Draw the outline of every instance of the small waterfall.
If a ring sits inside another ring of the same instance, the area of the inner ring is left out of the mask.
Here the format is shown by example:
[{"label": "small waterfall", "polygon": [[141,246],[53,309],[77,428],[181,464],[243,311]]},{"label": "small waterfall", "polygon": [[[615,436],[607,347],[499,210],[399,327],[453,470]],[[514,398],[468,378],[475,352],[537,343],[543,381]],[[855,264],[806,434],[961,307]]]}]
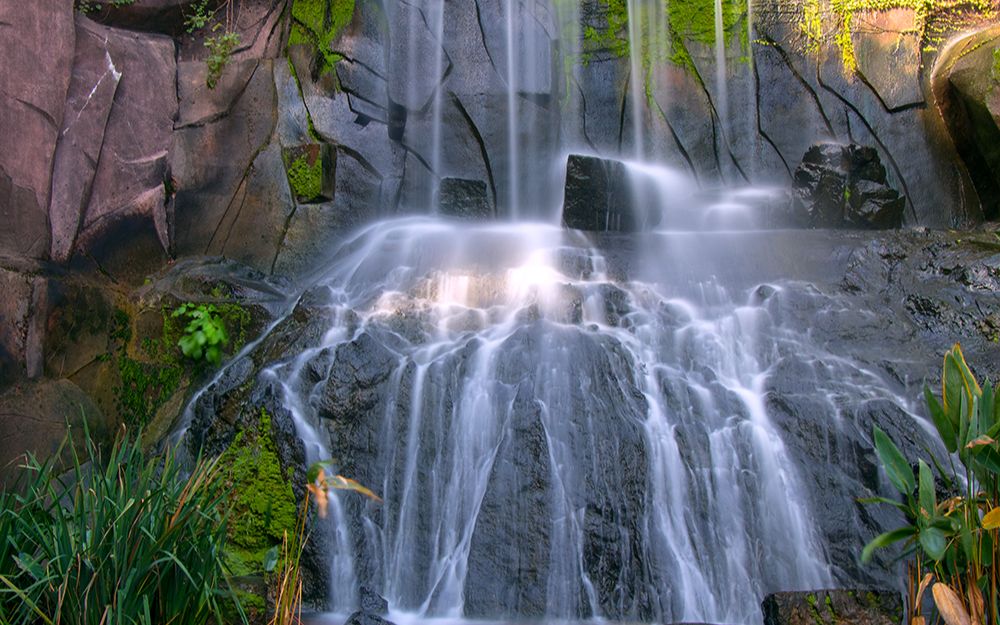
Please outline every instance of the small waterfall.
[{"label": "small waterfall", "polygon": [[518,97],[517,89],[518,83],[518,52],[517,48],[518,0],[506,0],[505,8],[506,26],[507,101],[508,147],[508,187],[510,210],[510,215],[515,219],[519,217],[520,195]]},{"label": "small waterfall", "polygon": [[[429,204],[433,212],[437,212],[440,182],[444,174],[442,170],[442,109],[443,93],[445,89],[443,84],[437,86],[434,92],[432,108],[432,143],[431,147],[432,157],[433,182],[430,186],[430,193]],[[434,60],[433,67],[438,73],[442,73],[444,52],[444,38],[445,0],[434,0],[428,10],[427,18],[432,26],[432,31],[438,44],[434,48]]]},{"label": "small waterfall", "polygon": [[644,112],[646,104],[645,84],[646,78],[643,60],[643,44],[641,35],[642,21],[642,14],[640,10],[641,0],[627,0],[630,74],[629,78],[632,128],[632,138],[634,142],[634,159],[643,160],[645,143],[643,128]]},{"label": "small waterfall", "polygon": [[718,114],[720,123],[720,129],[724,131],[729,121],[726,54],[726,38],[722,0],[714,0],[714,29],[715,51],[716,93],[716,110]]}]

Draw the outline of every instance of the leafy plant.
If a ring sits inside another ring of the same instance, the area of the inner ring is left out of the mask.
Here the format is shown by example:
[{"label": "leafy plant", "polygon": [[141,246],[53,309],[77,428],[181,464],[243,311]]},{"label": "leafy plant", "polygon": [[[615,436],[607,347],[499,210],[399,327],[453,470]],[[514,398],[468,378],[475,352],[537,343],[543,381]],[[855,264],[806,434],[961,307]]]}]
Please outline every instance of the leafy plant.
[{"label": "leafy plant", "polygon": [[183,335],[177,343],[184,355],[189,358],[197,361],[203,359],[213,365],[218,366],[221,362],[223,353],[221,348],[229,343],[229,338],[223,321],[216,307],[211,304],[201,304],[185,303],[174,310],[170,315],[175,318],[182,318],[187,320]]},{"label": "leafy plant", "polygon": [[209,51],[209,55],[206,61],[208,69],[206,84],[210,89],[214,89],[221,77],[223,71],[231,59],[232,53],[241,44],[241,38],[238,32],[223,29],[221,24],[216,24],[213,28],[213,34],[205,39],[204,44]]},{"label": "leafy plant", "polygon": [[96,625],[110,623],[126,625],[193,624],[221,621],[224,606],[236,601],[224,572],[223,555],[226,545],[225,495],[215,462],[198,461],[189,472],[177,462],[172,450],[146,459],[143,455],[138,436],[120,435],[107,454],[103,454],[86,430],[82,456],[72,447],[72,468],[64,478],[54,459],[41,463],[30,454],[24,466],[20,494],[0,493],[0,622],[9,625]]},{"label": "leafy plant", "polygon": [[[904,549],[902,557],[912,557],[909,604],[911,625],[922,624],[920,606],[924,591],[930,587],[939,612],[949,625],[1000,623],[1000,559],[997,548],[1000,525],[1000,412],[1000,396],[988,382],[980,386],[964,359],[960,346],[956,344],[944,355],[940,401],[926,386],[923,393],[935,428],[949,454],[957,455],[961,470],[949,461],[950,473],[932,456],[933,468],[922,460],[918,461],[916,475],[904,455],[881,429],[873,428],[876,450],[891,484],[904,497],[902,501],[878,497],[861,500],[866,503],[888,504],[902,510],[908,524],[877,536],[862,551],[862,561],[869,561],[875,549],[902,542]],[[950,496],[939,501],[934,477],[939,477]]]},{"label": "leafy plant", "polygon": [[133,4],[135,0],[112,0],[103,2],[99,2],[96,0],[77,0],[76,5],[77,10],[85,14],[98,10],[102,5],[110,5],[116,7],[126,6]]},{"label": "leafy plant", "polygon": [[208,8],[208,0],[200,0],[200,2],[196,2],[190,5],[189,12],[186,11],[184,15],[184,23],[186,32],[190,34],[200,29],[205,27],[212,18],[215,13]]}]

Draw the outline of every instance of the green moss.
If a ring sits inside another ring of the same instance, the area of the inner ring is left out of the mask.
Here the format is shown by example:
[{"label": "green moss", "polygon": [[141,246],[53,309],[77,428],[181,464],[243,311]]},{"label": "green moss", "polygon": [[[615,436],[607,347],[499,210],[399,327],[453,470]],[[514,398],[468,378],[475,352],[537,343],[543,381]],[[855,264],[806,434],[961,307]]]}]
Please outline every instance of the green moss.
[{"label": "green moss", "polygon": [[311,200],[320,196],[322,192],[323,176],[323,159],[317,156],[311,165],[307,156],[303,154],[287,165],[287,173],[290,186],[296,197],[305,200]]},{"label": "green moss", "polygon": [[280,543],[285,532],[294,532],[297,515],[294,495],[290,483],[282,473],[275,443],[272,436],[270,416],[262,408],[257,426],[239,433],[219,461],[230,493],[228,530],[232,550],[226,555],[234,574],[245,575],[260,572],[263,566],[263,557],[268,549]]},{"label": "green moss", "polygon": [[332,51],[332,44],[340,33],[352,20],[355,8],[355,0],[294,0],[291,11],[292,27],[289,39],[289,45],[306,44],[312,46],[321,59],[320,75],[329,71],[344,57]]},{"label": "green moss", "polygon": [[600,50],[607,50],[620,58],[628,55],[630,50],[628,32],[628,8],[625,0],[599,0],[600,5],[604,8],[607,22],[605,29],[599,29],[588,25],[584,30],[583,35],[585,55],[584,60],[588,63],[591,53]]},{"label": "green moss", "polygon": [[114,313],[112,327],[109,335],[113,342],[112,352],[107,355],[109,359],[114,358],[118,369],[118,385],[114,390],[116,408],[122,421],[129,426],[145,426],[157,411],[178,389],[183,375],[183,368],[174,361],[168,360],[156,363],[139,362],[128,355],[128,345],[132,335],[129,314],[118,308]]},{"label": "green moss", "polygon": [[994,82],[1000,82],[1000,47],[993,50],[993,61],[991,73]]}]

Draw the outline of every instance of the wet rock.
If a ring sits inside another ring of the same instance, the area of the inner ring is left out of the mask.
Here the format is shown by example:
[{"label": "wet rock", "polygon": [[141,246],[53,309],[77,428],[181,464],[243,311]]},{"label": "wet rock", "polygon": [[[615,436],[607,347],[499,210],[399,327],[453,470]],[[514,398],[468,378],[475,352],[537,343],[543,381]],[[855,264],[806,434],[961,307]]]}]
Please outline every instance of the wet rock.
[{"label": "wet rock", "polygon": [[898,591],[862,589],[852,590],[820,590],[809,592],[779,592],[767,596],[762,604],[765,625],[896,625],[901,621],[903,613],[902,599]]},{"label": "wet rock", "polygon": [[464,219],[479,220],[488,219],[493,215],[487,185],[484,181],[453,178],[443,178],[440,183],[438,204],[441,214]]},{"label": "wet rock", "polygon": [[388,601],[368,586],[361,585],[360,590],[360,609],[362,613],[384,616],[388,613]]},{"label": "wet rock", "polygon": [[917,18],[913,9],[901,8],[858,15],[851,37],[859,72],[889,110],[920,104],[924,101],[921,84],[921,38],[912,30]]},{"label": "wet rock", "polygon": [[818,143],[808,149],[794,175],[792,213],[789,219],[800,225],[813,228],[832,228],[887,229],[901,227],[905,199],[887,184],[886,172],[875,149],[854,144]]},{"label": "wet rock", "polygon": [[320,403],[320,416],[339,421],[349,420],[353,417],[364,414],[375,406],[383,394],[379,387],[389,376],[397,363],[397,357],[369,333],[364,333],[356,339],[339,347],[336,351],[337,366],[332,369],[324,389],[324,393]]},{"label": "wet rock", "polygon": [[592,231],[607,231],[630,232],[639,231],[655,226],[658,221],[658,213],[635,206],[626,167],[623,162],[588,156],[570,154],[567,160],[563,214],[563,223],[569,228]]},{"label": "wet rock", "polygon": [[346,621],[344,625],[394,625],[394,623],[383,618],[377,614],[360,610],[351,614]]}]

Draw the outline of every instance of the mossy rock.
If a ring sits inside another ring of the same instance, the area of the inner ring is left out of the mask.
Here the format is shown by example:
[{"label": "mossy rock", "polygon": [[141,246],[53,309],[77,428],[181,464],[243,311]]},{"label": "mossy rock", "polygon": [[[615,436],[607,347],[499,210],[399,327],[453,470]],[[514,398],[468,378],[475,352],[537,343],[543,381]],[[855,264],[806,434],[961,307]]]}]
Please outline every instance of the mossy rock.
[{"label": "mossy rock", "polygon": [[336,158],[336,152],[330,145],[323,143],[315,143],[283,148],[283,157],[290,188],[298,203],[317,203],[332,200],[334,193]]}]

